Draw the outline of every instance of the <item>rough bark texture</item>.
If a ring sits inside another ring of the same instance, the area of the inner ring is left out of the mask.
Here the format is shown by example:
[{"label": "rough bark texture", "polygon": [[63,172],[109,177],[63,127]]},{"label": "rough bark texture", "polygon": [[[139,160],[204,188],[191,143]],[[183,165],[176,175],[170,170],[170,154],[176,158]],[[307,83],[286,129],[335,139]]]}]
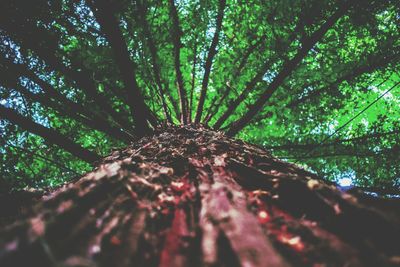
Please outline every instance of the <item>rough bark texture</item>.
[{"label": "rough bark texture", "polygon": [[362,199],[342,192],[333,185],[293,165],[277,160],[264,150],[252,145],[226,137],[223,133],[189,126],[161,130],[153,136],[143,138],[126,149],[112,153],[94,171],[46,196],[21,218],[1,229],[0,240],[0,266],[395,266],[400,263],[400,246],[395,245],[400,237],[398,215],[381,208],[374,208],[375,201]]}]

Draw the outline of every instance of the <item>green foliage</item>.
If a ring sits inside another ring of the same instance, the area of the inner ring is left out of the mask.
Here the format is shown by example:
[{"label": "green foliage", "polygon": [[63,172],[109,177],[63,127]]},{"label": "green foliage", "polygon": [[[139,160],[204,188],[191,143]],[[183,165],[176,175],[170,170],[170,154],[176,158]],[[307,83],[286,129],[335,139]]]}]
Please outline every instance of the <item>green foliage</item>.
[{"label": "green foliage", "polygon": [[[399,26],[399,1],[373,1],[363,4],[357,2],[325,35],[313,48],[273,95],[261,111],[236,137],[271,148],[275,156],[297,163],[332,180],[348,177],[354,179],[354,183],[363,186],[398,186],[400,182],[399,120],[400,108],[399,87],[395,88],[335,135],[328,137],[384,92],[400,81],[399,70],[400,35]],[[21,1],[3,0],[0,15],[0,53],[14,64],[25,65],[67,98],[102,116],[119,128],[110,115],[104,114],[103,107],[91,99],[71,77],[65,67],[78,71],[93,81],[97,89],[126,122],[133,123],[126,100],[122,75],[112,49],[88,2],[67,0],[45,1]],[[250,1],[228,0],[226,6],[217,52],[213,62],[203,117],[215,113],[208,123],[211,127],[261,69],[263,77],[250,91],[246,99],[221,128],[242,117],[279,72],[286,61],[294,57],[309,36],[321,26],[342,1],[323,0],[267,1]],[[176,109],[178,101],[171,30],[173,26],[167,1],[141,1],[147,8],[147,13],[141,14],[135,1],[113,1],[111,12],[116,16],[136,72],[137,81],[147,104],[157,117],[165,119],[160,99],[164,97],[175,124],[179,122]],[[25,132],[5,120],[0,120],[1,180],[11,188],[56,186],[91,168],[57,146],[47,144],[42,138]],[[0,79],[0,104],[13,108],[43,125],[56,129],[84,147],[105,156],[115,147],[123,147],[126,143],[94,130],[50,107],[46,107],[16,91],[16,84],[21,84],[34,93],[43,92],[39,85],[10,67],[10,62],[1,60],[0,71],[8,74]],[[196,111],[207,55],[215,30],[218,1],[214,0],[176,1],[180,23],[182,47],[180,53],[181,70],[188,96],[193,91],[192,115]],[[156,61],[159,66],[162,86],[168,93],[168,97],[158,92],[149,38],[153,41],[156,48]],[[146,32],[137,14],[144,16],[149,25],[150,36]],[[230,94],[217,106],[213,105],[227,90]],[[66,167],[61,168],[47,159]]]}]

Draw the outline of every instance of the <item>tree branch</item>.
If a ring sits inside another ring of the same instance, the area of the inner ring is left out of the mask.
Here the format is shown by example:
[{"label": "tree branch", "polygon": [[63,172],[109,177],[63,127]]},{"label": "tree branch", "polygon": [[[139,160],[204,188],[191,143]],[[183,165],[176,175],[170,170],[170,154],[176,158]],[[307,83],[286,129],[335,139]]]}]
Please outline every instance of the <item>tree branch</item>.
[{"label": "tree branch", "polygon": [[368,153],[346,152],[339,152],[337,153],[323,154],[315,155],[297,156],[277,156],[279,157],[277,158],[289,160],[287,159],[298,160],[295,162],[299,162],[304,159],[326,158],[333,157],[376,157],[381,155],[383,153],[376,153],[372,152]]},{"label": "tree branch", "polygon": [[6,119],[12,123],[17,125],[26,130],[30,132],[38,135],[45,139],[48,142],[57,145],[63,149],[69,152],[73,155],[89,163],[92,163],[100,159],[100,156],[93,152],[82,147],[58,132],[56,130],[48,128],[36,123],[29,119],[19,114],[14,110],[0,105],[0,117]]},{"label": "tree branch", "polygon": [[148,120],[152,125],[157,124],[157,121],[151,114],[148,107],[145,102],[136,80],[136,75],[134,63],[130,59],[129,52],[116,18],[112,13],[113,9],[111,4],[103,0],[88,0],[103,31],[112,48],[116,62],[119,68],[125,85],[125,89],[130,105],[132,117],[134,118],[136,128],[135,130],[139,136],[143,136],[151,132],[147,122]]},{"label": "tree branch", "polygon": [[180,99],[181,121],[182,124],[188,124],[188,109],[186,91],[184,85],[183,76],[181,71],[180,54],[180,49],[182,45],[180,40],[181,30],[177,10],[175,5],[174,0],[169,0],[169,7],[170,15],[172,19],[172,34],[174,50],[174,65],[177,81],[178,94]]},{"label": "tree branch", "polygon": [[212,63],[213,59],[217,52],[216,48],[219,41],[219,37],[222,26],[222,22],[224,14],[224,9],[226,5],[226,0],[219,0],[218,12],[216,22],[216,28],[212,42],[210,46],[205,65],[204,70],[204,75],[201,88],[199,101],[198,102],[197,110],[195,119],[195,123],[199,123],[201,120],[203,109],[204,104],[207,92]]},{"label": "tree branch", "polygon": [[[239,58],[236,59],[234,64],[235,66],[239,59],[241,59],[239,65],[234,72],[233,76],[233,79],[240,77],[242,71],[248,61],[248,59],[253,52],[254,52],[256,48],[266,40],[266,36],[262,36],[259,40],[252,45],[250,45],[243,55]],[[205,122],[207,125],[212,118],[212,117],[216,115],[218,110],[218,108],[223,102],[230,92],[232,87],[228,84],[231,84],[231,81],[228,81],[223,94],[217,101],[218,96],[215,96],[211,103],[210,108],[209,106],[208,112],[205,118]]]},{"label": "tree branch", "polygon": [[306,102],[311,99],[319,96],[323,93],[329,91],[334,86],[339,86],[342,82],[351,80],[356,78],[361,75],[372,71],[378,68],[386,65],[392,61],[398,60],[399,57],[396,58],[381,58],[377,61],[372,63],[366,63],[366,65],[357,67],[358,68],[351,69],[351,71],[344,74],[335,81],[325,86],[313,90],[304,96],[298,99],[292,101],[285,107],[291,108],[295,107],[301,104]]},{"label": "tree branch", "polygon": [[227,133],[229,135],[234,135],[244,128],[262,108],[266,102],[279,87],[284,81],[294,70],[297,66],[303,59],[317,42],[322,39],[325,34],[343,15],[348,8],[343,4],[341,4],[336,12],[330,17],[326,21],[322,26],[303,42],[302,46],[295,56],[290,60],[286,62],[280,72],[269,85],[262,94],[256,102],[250,106],[247,112],[241,118],[230,124]]},{"label": "tree branch", "polygon": [[[0,65],[2,66],[1,70],[5,75],[1,77],[2,82],[8,86],[14,88],[31,99],[44,105],[52,108],[65,115],[66,114],[90,127],[108,134],[113,137],[126,142],[135,138],[129,133],[119,129],[118,127],[114,127],[106,120],[93,112],[88,110],[81,105],[70,100],[53,88],[51,85],[37,77],[36,74],[25,65],[21,64],[15,64],[1,56],[0,59]],[[43,94],[39,93],[35,94],[18,84],[18,78],[24,76],[28,78],[35,83],[40,86],[45,93]]]},{"label": "tree branch", "polygon": [[245,89],[241,92],[239,96],[234,99],[228,106],[227,109],[216,122],[213,126],[213,128],[218,129],[222,128],[221,127],[224,123],[233,113],[240,104],[245,100],[249,93],[254,87],[257,83],[261,81],[266,72],[270,67],[272,63],[272,59],[271,59],[266,62],[263,65],[261,69],[251,81],[247,83]]},{"label": "tree branch", "polygon": [[[29,25],[28,29],[20,29],[23,33],[31,31],[29,36],[16,36],[23,50],[29,51],[28,50],[32,51],[43,60],[44,60],[47,65],[53,69],[62,73],[68,78],[75,82],[78,87],[93,101],[93,105],[99,106],[99,110],[110,116],[121,128],[130,129],[130,123],[123,118],[120,113],[114,110],[107,98],[97,91],[95,83],[91,80],[90,75],[83,65],[72,62],[75,68],[67,67],[56,55],[56,53],[49,53],[49,49],[57,49],[57,41],[55,37],[48,34],[45,30],[37,28],[36,26]],[[47,39],[41,40],[46,42],[47,47],[42,46],[32,38],[33,34]]]},{"label": "tree branch", "polygon": [[54,165],[64,170],[72,173],[76,175],[79,175],[79,173],[72,169],[66,166],[60,162],[56,161],[41,155],[41,154],[32,151],[23,147],[21,147],[14,145],[10,143],[5,139],[1,136],[0,135],[0,140],[9,147],[11,147],[17,150],[24,152],[28,154],[32,157],[36,157],[40,159],[45,162],[49,162],[49,163]]},{"label": "tree branch", "polygon": [[[232,90],[232,86],[231,86],[228,84],[227,83],[225,87],[224,94],[217,101],[217,97],[215,97],[212,101],[207,113],[206,118],[204,122],[207,124],[212,118],[212,117],[216,115],[218,111],[218,109],[225,99],[229,94]],[[232,103],[231,102],[228,106],[229,109],[229,107]]]},{"label": "tree branch", "polygon": [[150,31],[150,27],[147,21],[146,17],[147,11],[146,0],[138,0],[136,2],[138,10],[137,15],[142,26],[144,34],[144,37],[146,41],[150,51],[153,70],[157,87],[162,103],[163,110],[164,114],[168,121],[168,122],[172,123],[172,119],[170,114],[168,108],[165,97],[169,98],[169,99],[172,104],[172,97],[169,91],[164,90],[161,80],[161,73],[158,55],[157,54],[157,49],[154,40]]},{"label": "tree branch", "polygon": [[33,93],[19,84],[16,84],[13,88],[34,102],[38,102],[45,107],[48,107],[53,109],[63,116],[68,116],[73,119],[92,129],[100,131],[118,140],[122,141],[126,143],[132,141],[134,137],[124,132],[123,132],[118,128],[113,127],[105,123],[85,117],[80,114],[65,102],[60,104],[52,100],[52,99],[41,93]]},{"label": "tree branch", "polygon": [[321,144],[317,143],[301,144],[296,143],[290,144],[286,144],[274,146],[264,146],[265,149],[278,150],[305,150],[312,149],[316,147],[322,147],[333,146],[344,143],[355,142],[363,142],[368,140],[371,139],[384,137],[390,135],[398,134],[400,133],[400,129],[397,129],[392,131],[386,132],[380,132],[369,134],[362,136],[351,138],[339,140],[336,140],[333,142]]},{"label": "tree branch", "polygon": [[192,73],[192,77],[190,93],[189,106],[189,122],[191,122],[192,118],[193,99],[194,95],[195,83],[196,77],[196,73],[197,55],[197,43],[195,39],[195,43],[193,51],[193,56]]},{"label": "tree branch", "polygon": [[[271,57],[261,66],[261,68],[253,78],[253,79],[246,83],[246,86],[239,96],[234,99],[230,104],[227,109],[222,115],[216,122],[212,127],[219,130],[225,122],[233,113],[236,109],[246,98],[250,92],[258,83],[262,81],[262,79],[267,71],[269,70],[271,66],[274,62],[275,58]],[[303,26],[303,22],[300,20],[296,27],[290,35],[289,35],[286,49],[292,43],[297,35],[299,29]],[[283,50],[284,48],[280,48]]]}]

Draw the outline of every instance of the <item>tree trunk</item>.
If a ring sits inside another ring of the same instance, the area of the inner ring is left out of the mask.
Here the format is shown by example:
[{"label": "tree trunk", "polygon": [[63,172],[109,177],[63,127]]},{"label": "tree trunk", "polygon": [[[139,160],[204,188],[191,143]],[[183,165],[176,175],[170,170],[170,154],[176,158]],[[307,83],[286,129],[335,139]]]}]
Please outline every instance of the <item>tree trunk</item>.
[{"label": "tree trunk", "polygon": [[151,137],[145,137],[126,149],[112,152],[94,171],[46,196],[28,212],[12,224],[2,228],[0,236],[0,266],[395,266],[400,263],[400,246],[396,245],[400,237],[399,216],[381,207],[374,209],[374,201],[368,200],[365,205],[363,199],[339,191],[334,184],[327,183],[316,176],[293,165],[278,160],[261,148],[229,138],[220,132],[216,132],[200,127],[185,126],[160,130]]}]

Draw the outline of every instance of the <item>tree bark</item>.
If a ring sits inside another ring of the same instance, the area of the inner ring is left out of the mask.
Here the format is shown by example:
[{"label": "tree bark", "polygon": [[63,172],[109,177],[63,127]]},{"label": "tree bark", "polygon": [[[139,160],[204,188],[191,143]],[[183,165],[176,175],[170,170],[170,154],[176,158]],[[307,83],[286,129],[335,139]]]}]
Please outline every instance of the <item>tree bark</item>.
[{"label": "tree bark", "polygon": [[67,185],[46,196],[20,219],[0,230],[0,266],[238,266],[394,266],[399,263],[400,247],[395,245],[400,237],[399,216],[374,207],[376,202],[369,199],[366,205],[363,200],[340,191],[334,185],[294,165],[277,160],[265,150],[207,129],[185,126],[158,130],[154,135],[143,138],[126,149],[115,151],[109,156],[92,172],[85,175],[75,183]]}]

